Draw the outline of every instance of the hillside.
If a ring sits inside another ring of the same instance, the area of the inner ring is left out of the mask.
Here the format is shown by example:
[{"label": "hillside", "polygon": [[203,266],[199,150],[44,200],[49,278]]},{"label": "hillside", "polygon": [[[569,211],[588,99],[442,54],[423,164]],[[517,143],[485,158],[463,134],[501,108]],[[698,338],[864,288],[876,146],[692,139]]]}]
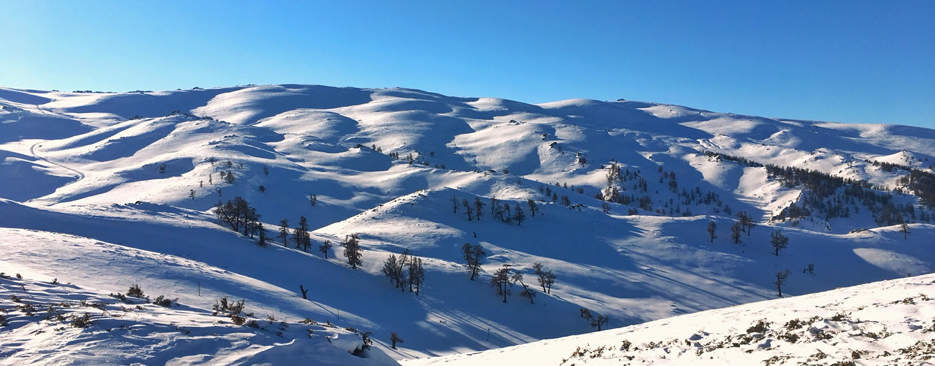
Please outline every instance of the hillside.
[{"label": "hillside", "polygon": [[[207,312],[220,298],[243,299],[261,321],[267,315],[293,322],[307,318],[373,333],[374,360],[384,353],[401,360],[479,351],[589,332],[595,328],[579,316],[581,307],[610,320],[602,328],[618,328],[690,313],[777,298],[776,274],[789,270],[781,293],[796,296],[931,272],[935,265],[933,210],[935,130],[893,125],[862,125],[744,116],[647,102],[571,100],[536,105],[494,98],[462,98],[409,89],[368,89],[299,85],[271,85],[155,92],[99,93],[0,89],[0,247],[0,272],[21,274],[30,281],[73,283],[98,302],[101,294],[124,292],[132,285],[178,300],[183,307]],[[426,277],[418,295],[381,274],[385,261],[406,251],[422,260]],[[236,233],[217,217],[214,205],[241,197],[253,210]],[[524,280],[507,286],[506,304],[489,280],[504,265]],[[481,245],[485,252],[476,280],[465,267],[463,245]],[[357,269],[348,265],[342,245],[353,234],[359,239],[363,261]],[[300,249],[291,235],[302,217],[306,218],[310,246]],[[536,262],[556,276],[550,291],[539,285]],[[788,241],[787,248],[774,249],[769,243],[778,230]],[[278,236],[283,219],[290,229],[286,246]],[[392,350],[391,331],[406,339]],[[270,245],[258,246],[259,223]],[[731,235],[742,215],[750,224]],[[0,356],[27,359],[26,350]],[[17,296],[11,283],[0,298]],[[224,363],[216,351],[205,358]]]}]

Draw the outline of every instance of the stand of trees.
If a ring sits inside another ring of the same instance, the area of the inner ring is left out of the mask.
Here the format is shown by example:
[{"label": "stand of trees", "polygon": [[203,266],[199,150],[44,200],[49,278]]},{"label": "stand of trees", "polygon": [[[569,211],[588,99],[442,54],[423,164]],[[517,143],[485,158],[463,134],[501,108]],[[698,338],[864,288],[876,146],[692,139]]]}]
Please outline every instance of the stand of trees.
[{"label": "stand of trees", "polygon": [[222,222],[227,224],[230,228],[236,232],[242,232],[244,236],[254,237],[260,228],[259,223],[260,215],[257,214],[255,209],[250,206],[248,202],[240,197],[236,197],[232,200],[228,200],[225,204],[220,201],[214,206],[214,211],[217,218]]}]

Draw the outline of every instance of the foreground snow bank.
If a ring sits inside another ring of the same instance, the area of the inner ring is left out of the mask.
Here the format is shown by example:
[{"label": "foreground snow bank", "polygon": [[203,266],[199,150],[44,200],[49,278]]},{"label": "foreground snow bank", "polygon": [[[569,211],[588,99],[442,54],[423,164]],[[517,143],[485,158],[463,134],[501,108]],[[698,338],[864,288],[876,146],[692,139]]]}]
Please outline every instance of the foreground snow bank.
[{"label": "foreground snow bank", "polygon": [[[0,365],[121,364],[150,364],[185,365],[200,364],[249,365],[257,364],[278,365],[390,365],[397,364],[380,350],[371,349],[358,358],[349,352],[364,346],[361,337],[353,329],[342,329],[330,323],[319,324],[311,320],[282,320],[271,317],[260,319],[247,312],[239,319],[215,315],[213,311],[186,306],[161,296],[153,300],[117,294],[103,295],[76,285],[21,278],[18,274],[3,273],[0,277]],[[242,325],[233,324],[242,321]]]},{"label": "foreground snow bank", "polygon": [[845,365],[929,364],[935,352],[935,274],[874,283],[810,295],[761,302],[660,320],[624,328],[539,342],[497,350],[469,354],[409,361],[406,365],[541,364],[634,365],[640,364],[745,365],[789,365],[810,364]]}]

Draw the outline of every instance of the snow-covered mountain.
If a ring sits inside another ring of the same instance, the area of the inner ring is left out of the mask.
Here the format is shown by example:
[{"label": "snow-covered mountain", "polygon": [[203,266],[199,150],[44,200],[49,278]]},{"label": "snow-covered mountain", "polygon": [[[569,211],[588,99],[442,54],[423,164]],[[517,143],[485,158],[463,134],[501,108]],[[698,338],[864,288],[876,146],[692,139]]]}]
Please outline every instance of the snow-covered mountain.
[{"label": "snow-covered mountain", "polygon": [[[11,277],[3,286],[0,310],[19,306],[6,299],[37,291],[35,303],[110,301],[92,332],[121,322],[107,317],[120,302],[106,294],[123,293],[132,285],[179,301],[135,318],[155,330],[174,324],[158,318],[180,318],[191,324],[223,319],[210,311],[220,298],[243,299],[259,324],[271,317],[291,325],[288,331],[205,324],[202,333],[252,339],[216,347],[178,337],[168,345],[172,362],[256,363],[295,359],[297,351],[279,350],[266,361],[259,348],[336,339],[372,333],[373,347],[365,361],[382,362],[447,355],[504,347],[593,331],[591,322],[580,317],[582,307],[609,321],[602,328],[618,328],[695,312],[777,298],[777,274],[789,271],[780,288],[793,304],[801,295],[930,272],[934,268],[932,212],[935,201],[935,131],[916,127],[800,121],[726,114],[669,105],[629,101],[570,100],[536,105],[493,98],[457,98],[412,89],[365,89],[299,85],[274,85],[159,92],[71,93],[0,88],[0,271]],[[0,343],[18,345],[0,350],[0,360],[39,362],[40,343],[61,341],[35,336],[35,329],[61,329],[75,339],[61,347],[122,342],[121,338],[87,337],[60,321],[30,318],[18,310],[6,316],[15,331],[0,330]],[[241,196],[254,210],[271,242],[266,248],[220,221],[213,206]],[[388,258],[407,251],[423,260],[425,279],[418,296],[381,273]],[[307,220],[312,245],[307,250],[278,238],[281,219],[294,229],[302,216]],[[524,276],[504,299],[490,283],[492,274],[505,267]],[[467,243],[484,248],[479,277],[471,282],[462,247]],[[353,233],[361,240],[362,264],[352,270],[341,246]],[[155,353],[114,347],[114,359],[146,360]],[[539,285],[536,262],[556,276],[550,291]],[[322,338],[307,337],[305,318],[339,326],[312,329]],[[750,219],[742,232],[731,235],[740,215]],[[771,246],[772,237],[789,239],[786,249]],[[322,363],[348,363],[337,358],[307,356]],[[154,342],[160,331],[152,330],[137,342]],[[391,331],[406,339],[392,349]],[[326,254],[318,249],[327,240],[334,245]],[[48,286],[53,277],[68,287]]]}]

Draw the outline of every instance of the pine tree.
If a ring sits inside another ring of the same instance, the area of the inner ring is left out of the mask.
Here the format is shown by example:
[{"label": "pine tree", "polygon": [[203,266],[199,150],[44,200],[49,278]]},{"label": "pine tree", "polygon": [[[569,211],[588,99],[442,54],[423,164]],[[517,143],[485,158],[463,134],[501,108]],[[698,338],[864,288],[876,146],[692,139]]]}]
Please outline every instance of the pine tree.
[{"label": "pine tree", "polygon": [[307,220],[304,216],[300,216],[298,226],[294,230],[293,239],[296,244],[296,248],[302,248],[306,253],[308,250],[308,248],[311,244],[310,233],[309,235]]},{"label": "pine tree", "polygon": [[258,225],[259,234],[258,243],[261,247],[265,247],[267,246],[267,242],[266,231],[261,222]]},{"label": "pine tree", "polygon": [[325,258],[328,259],[328,253],[329,251],[332,247],[333,246],[330,240],[326,240],[323,244],[319,245],[319,251],[323,253],[324,253]]},{"label": "pine tree", "polygon": [[520,205],[518,203],[515,207],[514,215],[513,216],[513,220],[516,221],[518,226],[521,226],[521,224],[525,219],[525,214]]},{"label": "pine tree", "polygon": [[733,224],[730,228],[731,232],[731,238],[734,244],[742,244],[741,235],[742,228],[741,224],[738,222]]},{"label": "pine tree", "polygon": [[458,201],[455,195],[452,195],[450,199],[450,200],[453,204],[453,213],[457,213],[458,205]]},{"label": "pine tree", "polygon": [[556,276],[552,272],[551,270],[546,271],[541,263],[537,262],[532,267],[535,273],[538,277],[538,282],[542,288],[544,293],[550,294],[551,286],[554,284]]},{"label": "pine tree", "polygon": [[280,222],[279,233],[278,237],[282,240],[284,247],[287,247],[287,239],[289,234],[289,230],[288,219],[282,219]]},{"label": "pine tree", "polygon": [[709,235],[710,241],[710,243],[713,243],[713,240],[718,237],[715,233],[717,228],[717,224],[713,221],[709,221],[707,228],[707,231]]},{"label": "pine tree", "polygon": [[422,259],[414,256],[410,262],[408,274],[408,281],[410,288],[411,293],[415,287],[415,294],[418,295],[422,286],[424,282],[424,271],[422,261]]},{"label": "pine tree", "polygon": [[908,224],[904,222],[900,224],[900,233],[901,231],[904,235],[904,239],[908,239],[908,234],[910,233]]},{"label": "pine tree", "polygon": [[362,264],[362,255],[360,246],[359,241],[359,236],[356,234],[351,234],[346,236],[345,241],[343,245],[345,249],[344,251],[344,255],[347,259],[350,266],[355,270],[358,266]]}]

